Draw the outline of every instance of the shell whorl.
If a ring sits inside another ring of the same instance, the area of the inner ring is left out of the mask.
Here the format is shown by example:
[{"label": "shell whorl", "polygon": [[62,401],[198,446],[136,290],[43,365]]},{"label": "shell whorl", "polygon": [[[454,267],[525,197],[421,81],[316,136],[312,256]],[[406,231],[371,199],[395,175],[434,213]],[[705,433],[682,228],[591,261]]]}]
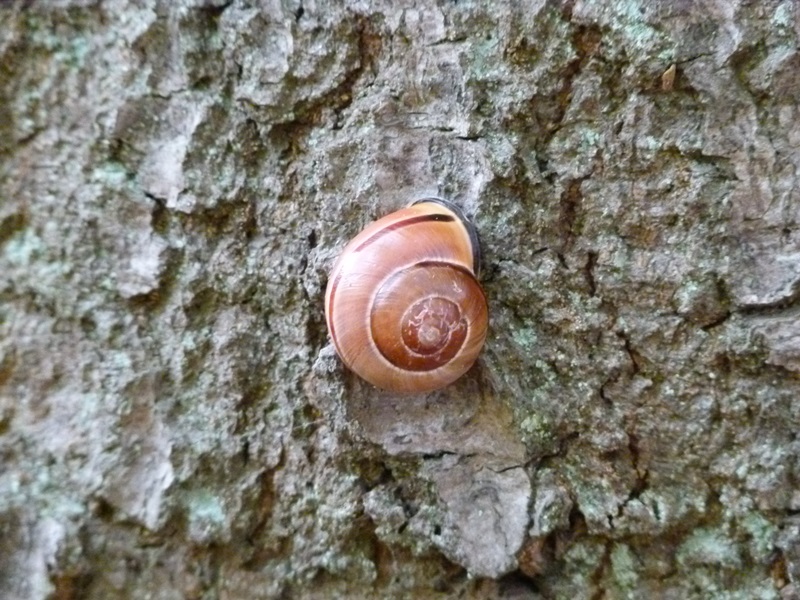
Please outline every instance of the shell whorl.
[{"label": "shell whorl", "polygon": [[485,296],[475,276],[479,258],[476,236],[467,221],[447,203],[426,199],[372,223],[349,243],[332,271],[326,294],[326,316],[329,330],[337,352],[348,367],[372,384],[385,389],[402,392],[430,391],[454,381],[472,365],[484,342],[488,321]]}]

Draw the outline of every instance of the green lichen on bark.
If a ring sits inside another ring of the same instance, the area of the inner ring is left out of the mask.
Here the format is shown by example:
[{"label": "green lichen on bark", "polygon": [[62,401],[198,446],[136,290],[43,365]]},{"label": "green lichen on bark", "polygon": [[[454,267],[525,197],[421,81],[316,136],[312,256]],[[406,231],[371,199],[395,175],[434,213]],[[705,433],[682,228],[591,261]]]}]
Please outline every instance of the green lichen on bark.
[{"label": "green lichen on bark", "polygon": [[[792,598],[800,577],[800,441],[800,332],[796,318],[800,286],[798,114],[800,10],[794,1],[530,2],[527,6],[483,3],[302,2],[14,0],[0,3],[0,539],[0,596],[14,598],[502,597],[591,598],[603,597]],[[373,389],[343,370],[326,339],[322,303],[328,269],[342,245],[370,220],[428,193],[449,197],[465,208],[480,229],[492,326],[484,355],[471,373],[448,389],[423,397],[398,398]]]}]

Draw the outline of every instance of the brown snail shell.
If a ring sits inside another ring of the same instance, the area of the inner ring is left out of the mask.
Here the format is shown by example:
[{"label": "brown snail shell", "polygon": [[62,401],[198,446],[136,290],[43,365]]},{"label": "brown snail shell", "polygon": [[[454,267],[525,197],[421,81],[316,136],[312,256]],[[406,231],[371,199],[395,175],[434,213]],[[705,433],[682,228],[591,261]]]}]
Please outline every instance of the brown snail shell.
[{"label": "brown snail shell", "polygon": [[476,231],[455,205],[437,198],[426,198],[371,223],[347,245],[332,270],[326,291],[325,310],[329,333],[338,354],[346,366],[371,384],[386,390],[409,393],[432,391],[452,383],[469,369],[476,359],[485,341],[488,323],[488,311],[485,295],[476,277],[479,270],[480,255]]}]

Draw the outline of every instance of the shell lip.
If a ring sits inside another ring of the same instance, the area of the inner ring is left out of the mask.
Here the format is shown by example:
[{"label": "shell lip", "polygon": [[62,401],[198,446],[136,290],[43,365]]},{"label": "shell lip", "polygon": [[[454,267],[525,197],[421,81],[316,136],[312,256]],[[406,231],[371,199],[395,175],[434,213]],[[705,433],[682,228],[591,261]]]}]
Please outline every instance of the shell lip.
[{"label": "shell lip", "polygon": [[451,201],[435,196],[430,196],[415,200],[408,206],[412,206],[423,203],[435,203],[443,206],[454,213],[464,226],[469,236],[473,259],[473,271],[476,278],[479,277],[482,265],[482,255],[477,230],[472,222],[468,220],[462,208]]}]

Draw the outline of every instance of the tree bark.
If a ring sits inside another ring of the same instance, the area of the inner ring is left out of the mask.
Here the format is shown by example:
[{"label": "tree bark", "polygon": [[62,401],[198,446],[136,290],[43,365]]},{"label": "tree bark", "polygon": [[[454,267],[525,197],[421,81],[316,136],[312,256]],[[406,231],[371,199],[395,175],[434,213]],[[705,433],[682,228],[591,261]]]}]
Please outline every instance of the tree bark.
[{"label": "tree bark", "polygon": [[[245,0],[4,0],[0,8],[0,597],[9,599],[220,598],[794,598],[800,596],[800,180],[800,5],[791,0],[722,0],[470,2]],[[471,215],[481,235],[491,331],[481,360],[464,378],[440,392],[405,398],[376,390],[344,369],[327,340],[322,304],[328,271],[340,249],[365,223],[431,193],[451,199]]]}]

